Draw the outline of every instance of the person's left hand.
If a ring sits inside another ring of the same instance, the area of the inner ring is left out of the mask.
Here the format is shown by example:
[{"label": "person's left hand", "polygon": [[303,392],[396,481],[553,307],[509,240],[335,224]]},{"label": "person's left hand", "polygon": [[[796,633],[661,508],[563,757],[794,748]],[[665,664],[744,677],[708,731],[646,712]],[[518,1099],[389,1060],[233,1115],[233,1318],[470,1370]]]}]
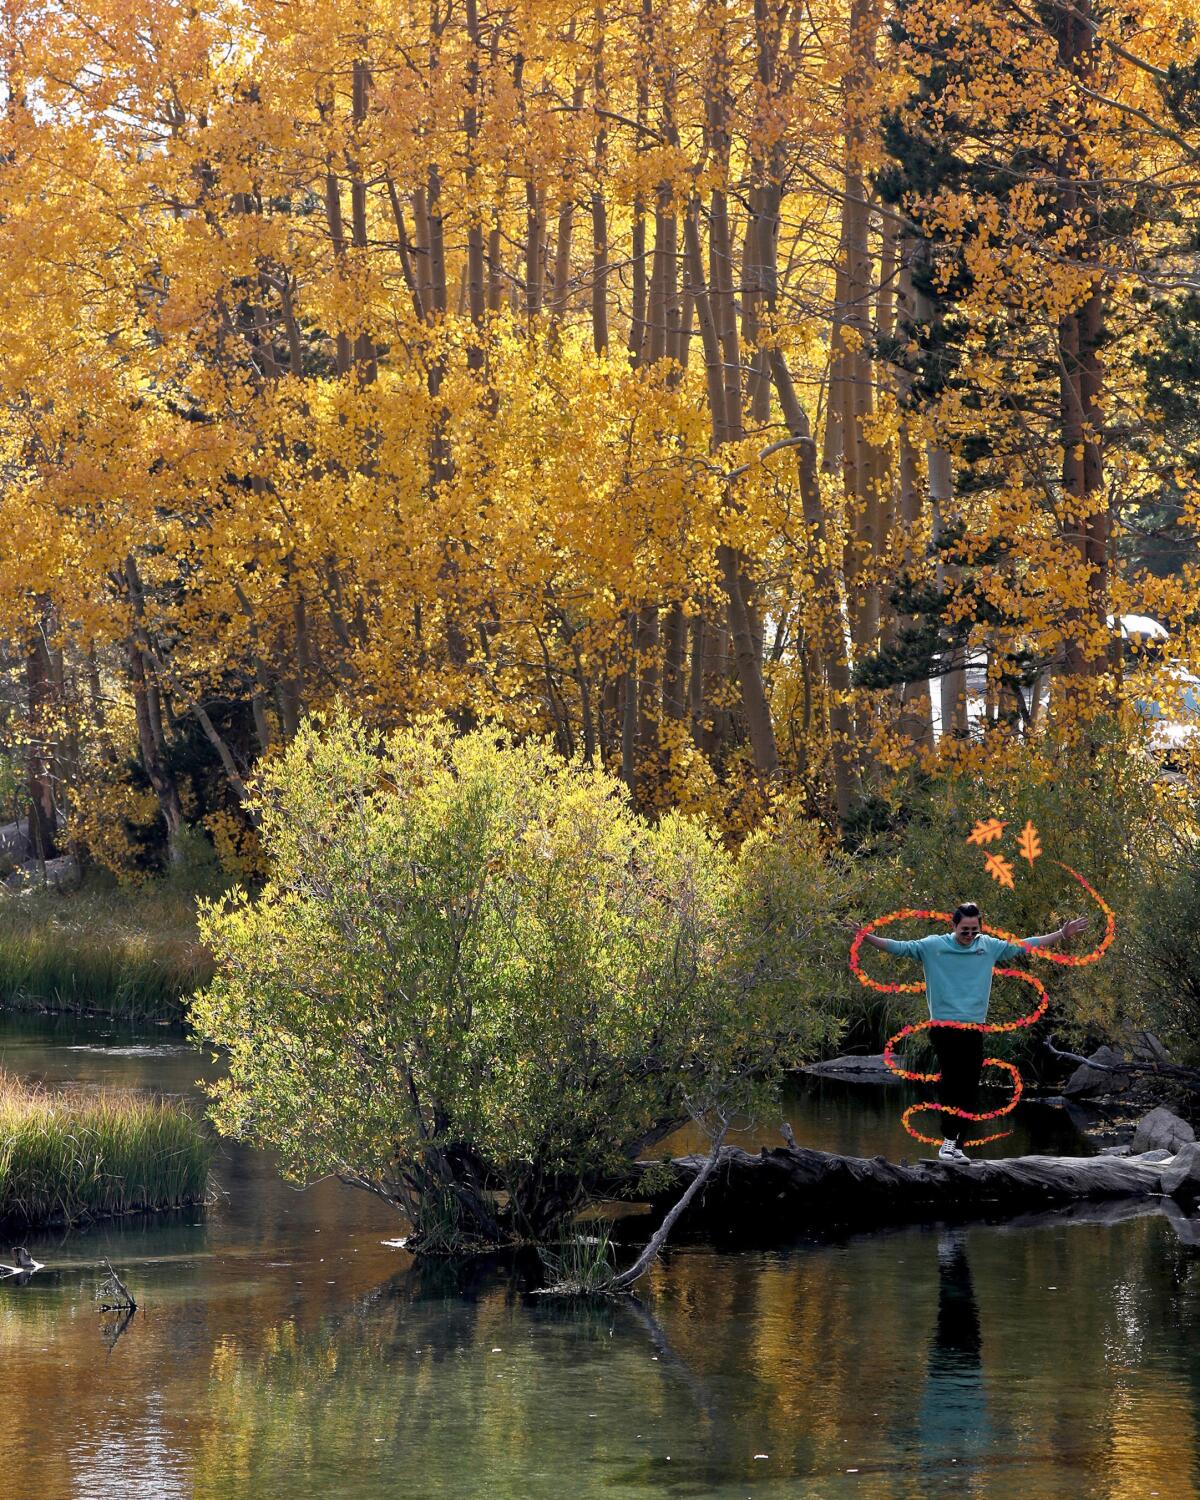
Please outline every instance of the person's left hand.
[{"label": "person's left hand", "polygon": [[1085,916],[1067,921],[1063,924],[1061,930],[1065,941],[1086,928],[1090,922],[1090,918]]}]

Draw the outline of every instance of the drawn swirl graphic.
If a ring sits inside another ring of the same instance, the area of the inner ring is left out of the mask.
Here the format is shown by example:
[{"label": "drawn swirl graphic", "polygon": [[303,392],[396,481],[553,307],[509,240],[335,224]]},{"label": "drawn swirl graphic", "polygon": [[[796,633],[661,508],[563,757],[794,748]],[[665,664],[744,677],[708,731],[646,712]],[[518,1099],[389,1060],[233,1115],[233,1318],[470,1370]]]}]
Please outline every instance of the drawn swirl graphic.
[{"label": "drawn swirl graphic", "polygon": [[[1039,999],[1033,1009],[1013,1021],[977,1023],[927,1020],[907,1025],[889,1039],[883,1052],[886,1065],[900,1077],[914,1082],[937,1083],[942,1078],[940,1072],[922,1073],[903,1067],[894,1052],[907,1037],[935,1027],[989,1033],[1005,1033],[1031,1026],[1045,1014],[1050,999],[1044,984],[1034,975],[1013,968],[997,967],[994,973],[1023,981],[1035,990]],[[1000,1108],[978,1114],[928,1101],[916,1103],[904,1111],[901,1122],[910,1136],[925,1144],[938,1145],[942,1137],[925,1135],[912,1124],[912,1119],[924,1112],[948,1113],[975,1122],[999,1119],[1013,1112],[1023,1094],[1023,1082],[1018,1068],[1007,1060],[992,1056],[984,1058],[984,1066],[1004,1070],[1011,1080],[1012,1097]],[[989,928],[990,934],[1016,944],[1040,960],[1075,968],[1098,962],[1115,937],[1115,914],[1103,898],[1080,873],[1060,861],[1050,860],[1070,876],[1092,897],[1105,917],[1105,932],[1094,950],[1082,955],[1061,955],[1024,943],[1016,936],[997,928]],[[850,969],[864,986],[882,993],[924,993],[925,982],[889,983],[874,979],[861,968],[860,953],[865,936],[886,925],[911,918],[951,922],[951,914],[943,911],[905,908],[890,913],[864,925],[855,936],[850,950]],[[1005,1138],[1011,1131],[1002,1131],[965,1140],[964,1145],[981,1145]]]}]

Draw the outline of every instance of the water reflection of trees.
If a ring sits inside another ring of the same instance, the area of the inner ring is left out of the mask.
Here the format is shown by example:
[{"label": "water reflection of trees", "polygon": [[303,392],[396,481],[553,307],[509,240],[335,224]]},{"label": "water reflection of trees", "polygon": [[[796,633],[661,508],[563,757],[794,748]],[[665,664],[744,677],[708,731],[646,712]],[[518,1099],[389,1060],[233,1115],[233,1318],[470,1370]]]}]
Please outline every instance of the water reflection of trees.
[{"label": "water reflection of trees", "polygon": [[[83,1454],[95,1465],[117,1422],[153,1443],[159,1469],[187,1475],[195,1500],[300,1494],[528,1497],[622,1495],[678,1491],[728,1500],[751,1492],[823,1497],[851,1483],[866,1500],[915,1500],[955,1483],[955,1494],[994,1493],[997,1482],[1034,1498],[1076,1493],[1121,1500],[1194,1493],[1196,1372],[1188,1340],[1195,1326],[1200,1263],[1156,1220],[1115,1226],[969,1232],[961,1243],[970,1287],[955,1256],[939,1272],[936,1232],[912,1230],[771,1254],[720,1255],[700,1248],[679,1251],[653,1272],[642,1309],[527,1297],[521,1282],[494,1267],[426,1263],[375,1287],[343,1278],[321,1303],[287,1273],[259,1283],[252,1301],[197,1286],[190,1299],[147,1298],[151,1314],[107,1357],[87,1287],[47,1283],[0,1298],[0,1355],[10,1376],[0,1431],[15,1494],[80,1494]],[[986,1435],[971,1467],[950,1441],[932,1442],[925,1409],[931,1382],[949,1375],[986,1394]]]},{"label": "water reflection of trees", "polygon": [[[650,1324],[628,1308],[526,1301],[511,1284],[463,1284],[452,1276],[401,1277],[353,1309],[335,1330],[284,1331],[251,1354],[213,1366],[211,1448],[198,1457],[197,1496],[227,1496],[273,1472],[319,1473],[352,1445],[362,1464],[362,1493],[387,1484],[396,1464],[421,1463],[433,1494],[550,1495],[571,1475],[578,1493],[657,1487],[668,1472],[674,1485],[716,1496],[769,1477],[811,1481],[814,1496],[853,1467],[860,1471],[858,1493],[872,1497],[915,1496],[957,1456],[922,1437],[922,1400],[928,1376],[974,1374],[996,1394],[994,1423],[975,1442],[976,1472],[1001,1467],[1030,1477],[1030,1495],[1061,1493],[1065,1469],[1097,1495],[1136,1496],[1148,1474],[1188,1467],[1195,1445],[1189,1380],[1110,1369],[1104,1356],[1135,1325],[1160,1339],[1173,1314],[1169,1284],[1132,1274],[1130,1231],[1145,1252],[1146,1225],[1123,1229],[1119,1269],[1105,1231],[1069,1243],[1056,1233],[975,1237],[980,1293],[962,1291],[961,1264],[931,1278],[931,1236],[896,1235],[882,1255],[878,1240],[778,1258],[682,1253],[654,1274]],[[1012,1298],[1036,1300],[1039,1286],[1059,1285],[1066,1295],[1041,1328],[1013,1321]],[[1128,1415],[1150,1404],[1155,1415],[1136,1443]],[[1121,1286],[1120,1305],[1096,1305],[1096,1286]],[[1190,1278],[1173,1247],[1163,1245],[1180,1276]]]}]

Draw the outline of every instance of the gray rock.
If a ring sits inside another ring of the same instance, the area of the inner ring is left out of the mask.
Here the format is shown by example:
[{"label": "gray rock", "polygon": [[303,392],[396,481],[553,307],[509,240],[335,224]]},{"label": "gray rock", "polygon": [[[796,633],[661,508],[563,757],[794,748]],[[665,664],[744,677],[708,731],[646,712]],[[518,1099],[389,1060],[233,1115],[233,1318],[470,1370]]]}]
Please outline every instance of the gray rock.
[{"label": "gray rock", "polygon": [[1126,1157],[1130,1155],[1132,1151],[1132,1147],[1128,1144],[1108,1146],[1100,1149],[1098,1155]]},{"label": "gray rock", "polygon": [[896,1076],[885,1065],[882,1054],[863,1056],[847,1055],[808,1065],[802,1071],[820,1077],[833,1077],[859,1081],[883,1082],[896,1080]]},{"label": "gray rock", "polygon": [[1164,1107],[1160,1106],[1152,1110],[1140,1120],[1135,1130],[1131,1149],[1136,1153],[1158,1148],[1163,1148],[1174,1153],[1184,1146],[1195,1142],[1195,1133],[1192,1126]]},{"label": "gray rock", "polygon": [[1181,1145],[1171,1161],[1163,1168],[1161,1176],[1163,1192],[1174,1198],[1195,1198],[1200,1196],[1200,1143],[1193,1140]]},{"label": "gray rock", "polygon": [[31,860],[20,865],[8,875],[4,883],[11,891],[23,892],[46,886],[62,889],[76,884],[80,874],[78,863],[74,856],[68,854],[47,860],[43,865]]},{"label": "gray rock", "polygon": [[24,860],[30,853],[28,837],[28,818],[0,825],[0,854],[18,860]]},{"label": "gray rock", "polygon": [[1138,1032],[1132,1048],[1132,1057],[1134,1061],[1146,1064],[1169,1064],[1172,1060],[1164,1045],[1159,1038],[1147,1030]]},{"label": "gray rock", "polygon": [[1085,1062],[1079,1066],[1064,1085],[1063,1092],[1065,1096],[1077,1098],[1089,1095],[1104,1094],[1124,1091],[1130,1085],[1130,1073],[1121,1070],[1127,1061],[1122,1054],[1107,1046],[1100,1046]]}]

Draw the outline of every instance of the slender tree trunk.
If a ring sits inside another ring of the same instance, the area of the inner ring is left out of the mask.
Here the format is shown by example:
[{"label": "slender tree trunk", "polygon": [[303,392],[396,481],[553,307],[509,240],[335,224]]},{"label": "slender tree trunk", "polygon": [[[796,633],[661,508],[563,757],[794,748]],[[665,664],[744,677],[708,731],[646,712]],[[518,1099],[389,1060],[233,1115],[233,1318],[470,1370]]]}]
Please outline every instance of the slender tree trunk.
[{"label": "slender tree trunk", "polygon": [[[621,776],[631,791],[636,789],[637,696],[636,657],[633,662],[622,674],[619,682],[621,763]],[[633,616],[627,618],[627,630],[631,635],[634,627]]]},{"label": "slender tree trunk", "polygon": [[[873,346],[877,350],[890,348],[895,335],[900,239],[899,227],[891,217],[883,219],[879,285],[876,296]],[[884,578],[896,516],[896,475],[893,468],[893,451],[890,444],[879,443],[871,446],[871,481],[876,510],[876,564]],[[885,584],[876,586],[879,638],[884,644],[893,644],[896,637],[896,615],[889,598],[890,588]],[[889,363],[868,360],[868,373],[881,372],[891,403],[896,399],[896,387]]]},{"label": "slender tree trunk", "polygon": [[530,181],[526,183],[526,309],[531,319],[537,317],[543,309],[543,264],[545,229],[545,207],[544,190]]},{"label": "slender tree trunk", "polygon": [[663,709],[666,717],[678,721],[684,718],[686,706],[684,674],[687,622],[681,605],[674,603],[667,612],[664,627],[663,685]]},{"label": "slender tree trunk", "polygon": [[[956,564],[946,562],[942,542],[948,509],[953,501],[953,485],[951,455],[946,449],[931,441],[926,444],[926,463],[932,526],[932,541],[937,549],[935,567],[935,586],[939,595],[954,588],[960,572]],[[965,650],[957,647],[940,678],[940,713],[942,734],[965,738],[968,732]]]},{"label": "slender tree trunk", "polygon": [[431,306],[436,314],[445,315],[448,303],[440,170],[436,164],[430,164],[427,177],[426,206],[428,227],[427,236],[429,249]]},{"label": "slender tree trunk", "polygon": [[143,767],[158,801],[167,831],[168,858],[173,862],[180,857],[179,837],[184,818],[176,779],[167,762],[161,728],[150,708],[150,677],[151,663],[145,626],[144,593],[135,558],[131,554],[126,557],[124,572],[133,620],[133,628],[126,644],[130,684],[134,701],[135,719]]},{"label": "slender tree trunk", "polygon": [[[1103,379],[1099,353],[1104,317],[1104,300],[1100,275],[1094,275],[1083,304],[1059,317],[1060,402],[1063,446],[1062,477],[1065,541],[1076,554],[1086,579],[1086,606],[1071,609],[1062,666],[1069,677],[1098,676],[1107,666],[1108,561],[1110,517],[1104,492],[1102,442],[1104,418],[1101,403]],[[1075,131],[1068,139],[1061,166],[1061,218],[1064,225],[1080,225],[1075,252],[1085,265],[1094,266],[1099,258],[1099,232],[1085,139]],[[1094,82],[1096,44],[1091,22],[1092,0],[1079,0],[1058,17],[1058,55],[1063,67],[1088,87]]]},{"label": "slender tree trunk", "polygon": [[[632,278],[631,307],[628,346],[633,365],[638,366],[645,362],[647,337],[647,296],[646,205],[641,191],[635,193],[632,208],[631,274]],[[635,116],[638,129],[635,138],[634,151],[640,156],[645,146],[643,130],[646,125],[649,99],[650,41],[649,30],[652,0],[642,0],[638,37],[640,44],[635,52],[636,84]]]},{"label": "slender tree trunk", "polygon": [[571,256],[575,205],[572,199],[564,199],[559,208],[557,223],[553,279],[553,288],[550,310],[557,323],[565,319],[569,303]]},{"label": "slender tree trunk", "polygon": [[647,279],[646,274],[646,225],[644,202],[638,197],[634,199],[631,255],[632,297],[628,346],[632,361],[636,365],[642,364],[646,338]]},{"label": "slender tree trunk", "polygon": [[826,405],[821,464],[822,472],[833,475],[842,461],[844,448],[845,366],[848,356],[842,340],[844,313],[848,297],[848,285],[844,231],[845,210],[843,205],[843,227],[834,276],[834,303],[830,327],[829,364],[826,394]]},{"label": "slender tree trunk", "polygon": [[[593,346],[597,354],[606,353],[609,342],[608,315],[608,261],[609,255],[607,217],[603,186],[607,173],[607,132],[601,115],[596,114],[593,143],[593,183],[590,199],[592,240],[591,283],[591,303]],[[598,5],[594,10],[595,39],[592,57],[594,102],[597,110],[606,108],[607,98],[605,83],[604,50],[606,19],[604,8]]]},{"label": "slender tree trunk", "polygon": [[693,741],[697,747],[703,749],[705,740],[703,725],[704,695],[703,689],[705,658],[705,644],[706,626],[703,616],[698,615],[693,622],[688,687],[688,713]]},{"label": "slender tree trunk", "polygon": [[[778,769],[778,754],[763,675],[761,653],[757,651],[740,561],[732,547],[722,542],[717,553],[723,583],[728,599],[729,625],[744,710],[756,769],[762,777],[773,777]],[[707,383],[715,449],[740,431],[740,410],[731,423],[728,404],[731,392],[722,369],[722,346],[710,295],[704,281],[696,206],[694,202],[685,218],[685,263],[691,295],[697,312],[705,354]],[[729,298],[728,314],[732,317],[732,302]],[[732,393],[740,402],[740,389]]]},{"label": "slender tree trunk", "polygon": [[[355,155],[348,163],[351,191],[351,236],[353,246],[365,255],[369,247],[367,219],[367,191],[359,161]],[[364,59],[357,59],[353,66],[353,95],[352,116],[356,131],[364,124],[367,114],[370,79],[368,64]],[[377,357],[373,341],[368,333],[362,331],[355,340],[354,357],[360,379],[365,383],[373,383],[377,374]]]},{"label": "slender tree trunk", "polygon": [[656,783],[660,774],[659,716],[661,711],[661,675],[659,661],[660,639],[660,621],[658,608],[644,605],[635,616],[635,646],[637,669],[637,773],[639,784]]},{"label": "slender tree trunk", "polygon": [[818,614],[825,637],[819,642],[829,688],[829,718],[832,746],[834,803],[839,821],[846,820],[857,790],[856,755],[851,706],[851,672],[840,593],[831,555],[817,463],[817,452],[808,418],[798,399],[784,355],[777,347],[771,354],[772,374],[784,419],[792,436],[800,440],[796,448],[797,473],[804,519],[814,541],[813,569],[818,591]]},{"label": "slender tree trunk", "polygon": [[[576,205],[573,188],[569,188],[559,204],[554,254],[553,282],[550,310],[557,326],[564,320],[568,310],[571,275],[571,260],[574,222]],[[578,68],[570,106],[575,117],[581,114],[586,94],[586,70]],[[575,21],[573,17],[569,23],[567,39],[569,44],[574,44],[576,32]]]},{"label": "slender tree trunk", "polygon": [[487,246],[487,309],[490,314],[498,313],[504,305],[505,281],[503,266],[501,232],[498,226],[493,225],[489,232]]},{"label": "slender tree trunk", "polygon": [[[344,261],[346,245],[340,186],[337,176],[330,165],[326,172],[325,181],[325,200],[327,220],[334,251],[335,262],[340,267]],[[335,366],[339,376],[345,376],[351,370],[352,358],[350,341],[344,330],[339,328],[335,334]]]},{"label": "slender tree trunk", "polygon": [[[487,287],[482,207],[477,201],[476,185],[478,173],[476,157],[481,113],[481,60],[482,51],[478,15],[478,0],[464,0],[469,47],[467,103],[464,113],[464,131],[466,138],[467,160],[466,174],[470,217],[468,226],[466,276],[469,313],[473,327],[479,331],[485,322],[487,303]],[[481,370],[484,363],[484,353],[478,342],[474,340],[467,354],[469,368]]]},{"label": "slender tree trunk", "polygon": [[26,657],[27,707],[29,726],[29,745],[27,759],[27,783],[29,806],[29,844],[34,858],[41,867],[57,853],[57,817],[51,775],[51,757],[47,743],[51,700],[49,658],[43,626],[39,626],[31,637]]},{"label": "slender tree trunk", "polygon": [[873,415],[870,309],[871,277],[868,206],[864,174],[867,123],[864,117],[865,100],[875,69],[876,0],[852,0],[850,13],[852,68],[846,79],[846,158],[842,240],[846,262],[846,302],[843,319],[849,344],[844,353],[843,414],[843,474],[848,511],[853,520],[853,540],[847,551],[847,588],[851,610],[851,629],[857,655],[872,651],[877,641],[880,608],[877,575],[877,551],[880,540],[879,496],[867,428]]},{"label": "slender tree trunk", "polygon": [[[905,542],[903,561],[904,569],[911,569],[916,561],[912,542],[921,524],[922,508],[919,451],[908,412],[911,378],[899,365],[897,381],[899,402],[903,413],[898,440],[899,450],[899,513],[901,533]],[[911,743],[932,750],[934,746],[932,702],[928,679],[903,683],[899,729]],[[901,237],[897,301],[900,332],[903,337],[917,319],[917,305],[912,279],[912,258],[915,250],[910,238]],[[900,629],[916,627],[913,615],[903,615],[897,622]]]}]

